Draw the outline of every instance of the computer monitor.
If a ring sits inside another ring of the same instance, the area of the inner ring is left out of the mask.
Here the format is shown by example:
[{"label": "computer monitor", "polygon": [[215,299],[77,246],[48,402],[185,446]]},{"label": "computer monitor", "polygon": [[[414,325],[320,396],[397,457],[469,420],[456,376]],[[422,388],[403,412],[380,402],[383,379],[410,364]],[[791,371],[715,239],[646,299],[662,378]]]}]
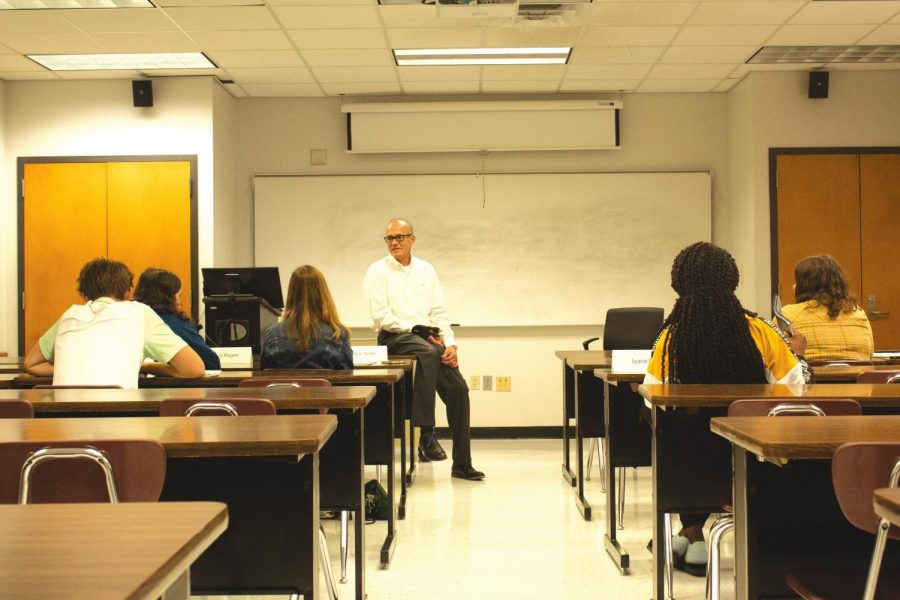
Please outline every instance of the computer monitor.
[{"label": "computer monitor", "polygon": [[240,268],[202,268],[204,297],[235,295],[250,295],[262,298],[275,308],[282,309],[284,305],[281,283],[277,267],[244,267]]}]

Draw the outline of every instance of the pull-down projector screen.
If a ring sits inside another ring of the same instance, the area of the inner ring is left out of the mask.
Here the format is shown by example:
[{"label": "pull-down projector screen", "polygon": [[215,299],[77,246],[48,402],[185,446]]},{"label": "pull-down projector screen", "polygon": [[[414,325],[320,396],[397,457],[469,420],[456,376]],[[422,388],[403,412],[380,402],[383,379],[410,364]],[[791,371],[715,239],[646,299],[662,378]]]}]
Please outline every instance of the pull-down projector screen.
[{"label": "pull-down projector screen", "polygon": [[375,153],[582,150],[615,149],[621,147],[619,132],[619,113],[623,103],[610,101],[508,101],[504,102],[452,102],[364,103],[345,103],[341,110],[347,114],[348,153]]}]

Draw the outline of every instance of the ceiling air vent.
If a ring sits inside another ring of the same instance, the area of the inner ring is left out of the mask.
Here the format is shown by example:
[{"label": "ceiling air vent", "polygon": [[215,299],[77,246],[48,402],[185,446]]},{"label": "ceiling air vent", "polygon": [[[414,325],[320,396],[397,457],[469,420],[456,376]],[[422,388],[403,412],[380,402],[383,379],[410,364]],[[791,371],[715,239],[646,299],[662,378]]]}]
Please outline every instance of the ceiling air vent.
[{"label": "ceiling air vent", "polygon": [[517,16],[517,21],[543,22],[550,24],[573,25],[583,23],[592,0],[563,0],[552,2],[544,0],[519,0],[519,4]]}]

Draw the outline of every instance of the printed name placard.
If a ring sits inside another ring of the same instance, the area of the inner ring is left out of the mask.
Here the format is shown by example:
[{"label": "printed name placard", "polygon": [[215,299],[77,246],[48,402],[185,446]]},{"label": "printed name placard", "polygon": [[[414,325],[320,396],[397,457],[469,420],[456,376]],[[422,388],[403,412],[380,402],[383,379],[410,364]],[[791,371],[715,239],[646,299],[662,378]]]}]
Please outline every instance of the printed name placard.
[{"label": "printed name placard", "polygon": [[216,347],[211,349],[219,356],[221,364],[223,368],[253,368],[253,363],[252,348],[248,346],[246,347]]},{"label": "printed name placard", "polygon": [[611,368],[612,372],[621,373],[645,373],[647,369],[651,355],[651,350],[612,350],[611,355]]},{"label": "printed name placard", "polygon": [[384,362],[388,361],[387,346],[352,346],[353,359],[354,365],[364,365]]}]

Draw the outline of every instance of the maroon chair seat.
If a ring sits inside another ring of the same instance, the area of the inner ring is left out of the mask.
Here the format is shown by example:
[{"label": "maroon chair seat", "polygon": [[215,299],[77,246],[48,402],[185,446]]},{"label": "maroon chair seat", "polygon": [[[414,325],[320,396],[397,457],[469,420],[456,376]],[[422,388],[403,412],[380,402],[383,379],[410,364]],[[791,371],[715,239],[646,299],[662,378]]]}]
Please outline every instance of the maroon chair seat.
[{"label": "maroon chair seat", "polygon": [[34,410],[32,404],[25,400],[12,399],[10,400],[4,400],[0,401],[0,418],[32,418],[34,415]]},{"label": "maroon chair seat", "polygon": [[[239,416],[256,415],[276,415],[276,406],[269,399],[255,398],[200,399],[196,398],[166,398],[160,402],[159,412],[160,416],[181,416],[230,415],[235,414]],[[234,411],[233,414],[227,407]]]},{"label": "maroon chair seat", "polygon": [[78,385],[74,384],[70,385],[62,385],[43,384],[39,385],[35,385],[33,389],[122,389],[121,386],[115,385]]},{"label": "maroon chair seat", "polygon": [[861,372],[857,377],[857,383],[900,383],[900,370],[880,370],[878,371],[869,371]]},{"label": "maroon chair seat", "polygon": [[[807,568],[794,570],[785,577],[789,587],[805,600],[861,600],[865,586],[867,575],[866,571],[860,569],[840,568],[830,567],[826,569]],[[900,573],[883,570],[876,591],[875,600],[896,600],[900,595]]]},{"label": "maroon chair seat", "polygon": [[745,399],[732,402],[728,409],[728,416],[732,417],[739,416],[768,416],[777,406],[786,409],[778,415],[770,415],[775,416],[794,414],[818,415],[820,410],[825,415],[847,415],[852,416],[861,414],[861,405],[853,399],[818,399],[814,400],[794,398],[790,399]]},{"label": "maroon chair seat", "polygon": [[257,377],[246,379],[240,381],[238,387],[324,387],[331,386],[331,382],[324,378],[302,377],[283,377]]}]

